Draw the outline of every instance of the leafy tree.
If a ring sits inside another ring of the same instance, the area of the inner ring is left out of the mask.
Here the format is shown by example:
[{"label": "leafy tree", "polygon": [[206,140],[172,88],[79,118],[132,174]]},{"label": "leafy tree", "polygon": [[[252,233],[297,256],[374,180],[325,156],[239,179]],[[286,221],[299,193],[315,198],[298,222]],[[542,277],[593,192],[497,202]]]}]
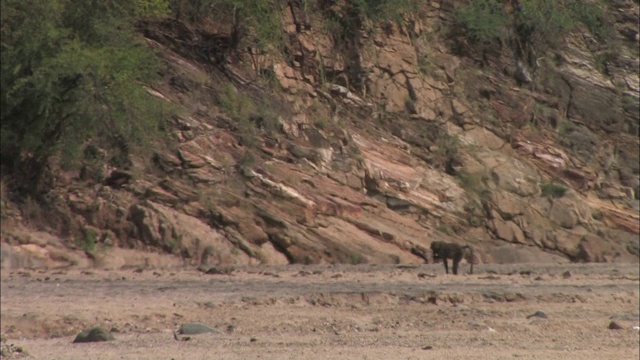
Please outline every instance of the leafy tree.
[{"label": "leafy tree", "polygon": [[543,48],[548,44],[556,45],[561,40],[561,36],[574,28],[576,23],[573,18],[571,13],[564,4],[560,3],[556,0],[528,0],[521,2],[521,9],[516,14],[515,30],[522,42],[533,44],[539,48]]},{"label": "leafy tree", "polygon": [[399,21],[405,14],[418,11],[420,0],[354,0],[350,2],[357,13],[367,19],[374,21]]},{"label": "leafy tree", "polygon": [[227,26],[231,40],[231,45],[236,49],[251,47],[263,51],[271,47],[280,47],[284,38],[284,34],[281,17],[287,2],[280,0],[170,0],[170,8],[179,20],[194,23],[202,21],[213,21],[218,25]]},{"label": "leafy tree", "polygon": [[519,0],[512,14],[507,14],[504,7],[504,1],[498,0],[472,0],[459,7],[455,13],[456,25],[464,28],[469,39],[480,45],[488,45],[510,33],[514,32],[521,43],[531,45],[542,50],[549,46],[557,46],[565,35],[574,29],[578,24],[582,24],[593,34],[604,42],[612,32],[612,28],[607,18],[606,10],[596,2],[573,0]]},{"label": "leafy tree", "polygon": [[74,160],[88,139],[105,138],[115,134],[127,141],[138,142],[155,128],[162,116],[162,106],[158,106],[157,101],[147,94],[142,85],[154,79],[158,69],[154,56],[135,33],[133,26],[137,17],[162,15],[167,13],[169,5],[163,0],[2,0],[0,9],[1,25],[0,86],[0,118],[1,162],[4,169],[37,178],[43,166],[52,155],[62,155],[64,160]]},{"label": "leafy tree", "polygon": [[462,7],[456,11],[455,16],[457,22],[466,28],[468,37],[477,44],[486,45],[494,42],[503,36],[505,28],[508,24],[508,18],[504,12],[502,2],[497,0],[478,0],[470,2],[472,3]]}]

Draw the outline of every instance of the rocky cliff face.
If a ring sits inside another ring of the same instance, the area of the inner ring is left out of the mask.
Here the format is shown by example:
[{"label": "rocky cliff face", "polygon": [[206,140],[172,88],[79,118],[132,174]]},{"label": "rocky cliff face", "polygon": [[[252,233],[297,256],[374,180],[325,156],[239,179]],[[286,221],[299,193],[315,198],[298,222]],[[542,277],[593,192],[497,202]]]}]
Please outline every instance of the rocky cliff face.
[{"label": "rocky cliff face", "polygon": [[[86,166],[78,173],[54,173],[55,187],[47,195],[49,210],[36,209],[34,204],[3,203],[3,267],[93,263],[102,266],[194,264],[371,263],[422,262],[411,250],[437,240],[465,242],[477,248],[478,262],[549,261],[639,261],[639,156],[638,3],[618,0],[614,5],[617,45],[615,56],[602,57],[592,38],[579,31],[570,36],[559,50],[543,54],[531,65],[520,62],[510,47],[483,53],[461,46],[450,32],[453,6],[430,0],[420,12],[395,23],[366,23],[338,37],[319,19],[328,14],[339,18],[344,10],[337,2],[319,14],[291,4],[284,17],[285,46],[267,55],[250,50],[215,61],[227,33],[210,23],[190,27],[178,21],[144,24],[145,35],[169,65],[162,81],[149,92],[181,108],[168,126],[170,139],[158,143],[148,155],[131,154],[132,167],[118,169],[102,164]],[[39,225],[47,234],[31,230]]]}]

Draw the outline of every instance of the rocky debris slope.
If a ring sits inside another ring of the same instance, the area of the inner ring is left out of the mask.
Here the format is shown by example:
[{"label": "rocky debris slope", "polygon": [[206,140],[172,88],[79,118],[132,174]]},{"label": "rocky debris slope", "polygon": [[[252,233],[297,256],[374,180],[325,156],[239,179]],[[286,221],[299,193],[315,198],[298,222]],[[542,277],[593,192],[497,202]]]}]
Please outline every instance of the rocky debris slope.
[{"label": "rocky debris slope", "polygon": [[[309,26],[299,26],[301,8],[290,7],[283,23],[288,38],[283,55],[248,54],[212,64],[210,53],[216,51],[214,40],[226,35],[175,21],[144,24],[145,35],[169,65],[162,82],[148,92],[182,108],[169,124],[170,141],[156,144],[152,156],[132,156],[132,168],[86,167],[78,174],[59,173],[56,188],[46,195],[56,216],[3,204],[3,267],[93,263],[102,266],[177,264],[392,263],[422,262],[410,250],[436,240],[467,242],[477,248],[478,262],[549,261],[557,255],[575,261],[639,261],[638,73],[637,34],[629,23],[638,19],[638,5],[621,0],[617,26],[621,43],[618,56],[601,72],[587,36],[571,36],[565,47],[532,69],[525,84],[518,77],[518,64],[509,50],[486,54],[479,60],[473,52],[461,55],[453,52],[443,30],[451,23],[453,9],[430,1],[420,16],[356,31],[346,45],[326,32],[313,16],[304,16]],[[59,235],[25,235],[24,222],[57,224],[44,230]],[[271,69],[272,83],[265,84],[255,74]],[[325,10],[337,16],[343,11],[339,4]],[[177,255],[171,262],[155,252]]]}]

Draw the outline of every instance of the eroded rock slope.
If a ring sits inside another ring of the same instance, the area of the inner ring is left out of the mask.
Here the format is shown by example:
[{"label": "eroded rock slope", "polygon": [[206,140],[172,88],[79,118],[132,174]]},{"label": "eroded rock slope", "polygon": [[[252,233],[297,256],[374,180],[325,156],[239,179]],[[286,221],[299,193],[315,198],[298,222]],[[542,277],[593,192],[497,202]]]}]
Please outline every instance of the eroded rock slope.
[{"label": "eroded rock slope", "polygon": [[[315,15],[293,5],[287,8],[283,23],[287,40],[282,50],[268,56],[250,50],[218,59],[228,33],[220,26],[186,24],[177,20],[144,23],[142,28],[149,43],[167,63],[163,81],[148,91],[180,109],[168,124],[169,137],[145,154],[131,154],[133,166],[118,169],[104,165],[83,168],[79,173],[58,173],[55,189],[46,195],[53,207],[45,216],[12,203],[3,210],[3,267],[94,263],[100,266],[322,263],[397,263],[422,262],[410,251],[415,247],[428,248],[432,240],[467,242],[477,248],[477,262],[550,261],[638,261],[639,109],[637,2],[616,1],[617,56],[603,63],[592,38],[580,32],[570,36],[563,47],[537,59],[534,66],[523,66],[508,47],[492,52],[461,51],[448,32],[454,8],[444,2],[431,2],[419,12],[396,23],[366,23],[346,37],[331,36],[320,19],[330,13],[338,18],[344,10],[339,2]],[[39,224],[46,233],[32,231]]]}]

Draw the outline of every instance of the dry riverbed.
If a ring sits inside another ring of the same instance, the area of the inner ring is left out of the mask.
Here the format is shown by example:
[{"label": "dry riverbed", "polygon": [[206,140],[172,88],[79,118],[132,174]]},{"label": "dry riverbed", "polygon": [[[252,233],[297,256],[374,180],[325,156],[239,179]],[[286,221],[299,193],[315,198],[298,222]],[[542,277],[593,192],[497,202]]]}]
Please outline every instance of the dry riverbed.
[{"label": "dry riverbed", "polygon": [[[254,267],[218,268],[215,274],[206,274],[195,269],[167,270],[97,270],[3,271],[1,275],[1,329],[4,359],[306,359],[434,359],[457,358],[492,359],[639,359],[639,264],[546,264],[480,265],[474,275],[445,275],[440,264],[415,266],[369,265]],[[112,332],[116,340],[108,342],[73,344],[74,337],[84,328],[100,326]],[[173,336],[180,324],[200,322],[216,329],[214,333],[186,336]],[[617,330],[608,329],[612,321],[622,328]]]}]

